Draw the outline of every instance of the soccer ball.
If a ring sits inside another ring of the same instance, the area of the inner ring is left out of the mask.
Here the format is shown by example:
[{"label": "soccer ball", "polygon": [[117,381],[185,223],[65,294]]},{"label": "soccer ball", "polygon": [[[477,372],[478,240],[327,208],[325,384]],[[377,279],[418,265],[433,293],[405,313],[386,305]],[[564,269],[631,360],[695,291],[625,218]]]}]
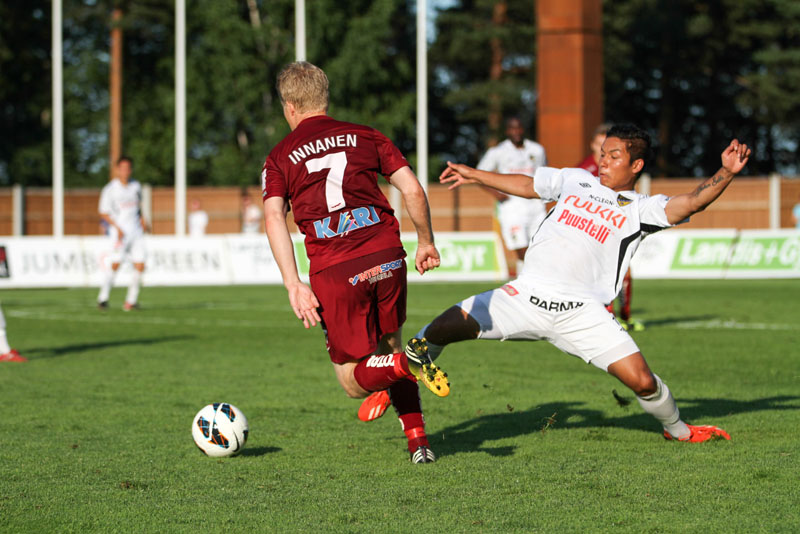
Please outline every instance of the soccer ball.
[{"label": "soccer ball", "polygon": [[204,407],[196,414],[192,426],[192,435],[195,443],[202,452],[209,456],[216,457],[225,457],[237,454],[245,445],[249,431],[247,419],[240,409],[229,403],[213,403]]}]

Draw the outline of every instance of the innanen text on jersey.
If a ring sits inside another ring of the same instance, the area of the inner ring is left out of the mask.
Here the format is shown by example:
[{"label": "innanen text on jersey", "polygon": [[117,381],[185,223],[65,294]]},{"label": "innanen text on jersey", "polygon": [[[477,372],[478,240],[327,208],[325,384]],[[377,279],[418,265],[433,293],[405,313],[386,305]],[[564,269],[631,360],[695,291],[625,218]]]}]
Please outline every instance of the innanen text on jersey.
[{"label": "innanen text on jersey", "polygon": [[293,150],[288,156],[290,160],[293,164],[297,164],[310,155],[323,152],[332,148],[343,147],[357,147],[357,136],[354,134],[339,134],[341,135],[332,136],[311,141]]}]

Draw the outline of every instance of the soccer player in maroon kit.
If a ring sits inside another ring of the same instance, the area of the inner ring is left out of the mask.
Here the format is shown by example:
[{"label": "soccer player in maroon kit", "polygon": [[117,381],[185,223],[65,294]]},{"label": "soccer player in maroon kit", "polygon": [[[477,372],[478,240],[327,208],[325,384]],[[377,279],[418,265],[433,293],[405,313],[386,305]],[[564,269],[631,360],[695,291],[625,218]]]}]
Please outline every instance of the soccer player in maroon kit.
[{"label": "soccer player in maroon kit", "polygon": [[[630,314],[632,297],[632,278],[630,268],[626,273],[623,280],[622,285],[618,298],[620,305],[619,319],[621,319],[620,324],[627,330],[641,331],[645,329],[644,324],[638,320],[632,319]],[[590,148],[591,152],[577,167],[587,170],[595,176],[598,176],[601,151],[602,146],[611,125],[603,123],[597,127],[590,143]],[[613,301],[606,306],[609,312],[614,314],[614,303]]]},{"label": "soccer player in maroon kit", "polygon": [[[278,76],[277,86],[285,117],[292,131],[269,153],[261,173],[266,229],[272,252],[278,264],[294,312],[308,329],[320,322],[337,379],[349,397],[379,399],[386,393],[369,394],[386,390],[408,440],[408,447],[413,463],[427,463],[436,461],[425,434],[417,378],[440,397],[450,392],[445,374],[429,360],[423,349],[418,357],[413,346],[403,352],[401,328],[406,318],[406,267],[397,218],[376,182],[378,172],[400,191],[419,238],[414,267],[421,274],[440,265],[440,258],[434,242],[427,197],[404,157],[389,139],[373,128],[335,120],[328,116],[328,79],[323,71],[308,62],[289,63]],[[310,264],[310,287],[299,280],[294,251],[286,220],[288,209],[294,210],[294,221],[305,236],[305,245]]]}]

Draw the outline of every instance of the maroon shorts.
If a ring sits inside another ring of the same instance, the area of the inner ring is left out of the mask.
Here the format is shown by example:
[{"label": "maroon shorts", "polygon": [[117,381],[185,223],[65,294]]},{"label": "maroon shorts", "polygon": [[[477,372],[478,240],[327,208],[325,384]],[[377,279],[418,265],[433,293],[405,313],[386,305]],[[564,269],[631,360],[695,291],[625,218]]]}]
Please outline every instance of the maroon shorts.
[{"label": "maroon shorts", "polygon": [[381,251],[331,266],[310,276],[311,287],[320,303],[319,311],[331,361],[337,363],[360,359],[374,352],[382,336],[399,330],[406,318],[407,272],[403,248],[394,248]]}]

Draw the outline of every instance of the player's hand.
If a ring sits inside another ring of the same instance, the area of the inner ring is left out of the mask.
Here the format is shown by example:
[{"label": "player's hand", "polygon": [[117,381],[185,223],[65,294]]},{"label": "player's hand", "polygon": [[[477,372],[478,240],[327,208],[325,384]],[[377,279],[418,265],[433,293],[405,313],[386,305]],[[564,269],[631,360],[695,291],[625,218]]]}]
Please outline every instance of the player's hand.
[{"label": "player's hand", "polygon": [[435,246],[432,244],[430,245],[418,245],[415,261],[415,266],[420,275],[439,266],[441,262],[439,253]]},{"label": "player's hand", "polygon": [[289,299],[294,312],[298,319],[302,320],[306,329],[316,326],[321,320],[317,310],[319,306],[319,302],[310,287],[305,284],[299,282],[288,287]]},{"label": "player's hand", "polygon": [[118,226],[116,227],[117,231],[117,236],[118,242],[122,243],[124,239],[125,235],[125,234],[122,229]]},{"label": "player's hand", "polygon": [[746,144],[740,144],[738,140],[734,139],[724,151],[721,156],[723,168],[728,171],[734,174],[738,174],[743,169],[747,162],[751,153],[751,151]]},{"label": "player's hand", "polygon": [[451,184],[448,189],[451,190],[465,184],[480,183],[470,176],[474,169],[466,165],[454,163],[449,161],[447,163],[447,167],[441,174],[439,178],[441,184]]}]

